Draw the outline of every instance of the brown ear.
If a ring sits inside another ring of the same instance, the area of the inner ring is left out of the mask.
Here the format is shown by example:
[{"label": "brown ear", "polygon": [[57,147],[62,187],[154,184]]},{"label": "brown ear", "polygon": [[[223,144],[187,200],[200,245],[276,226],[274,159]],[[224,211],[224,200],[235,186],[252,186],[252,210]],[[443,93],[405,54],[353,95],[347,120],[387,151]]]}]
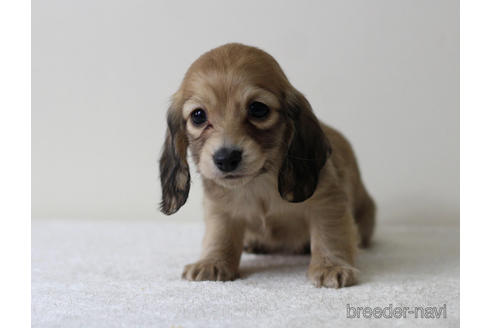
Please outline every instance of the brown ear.
[{"label": "brown ear", "polygon": [[310,104],[302,94],[295,90],[286,96],[286,108],[287,116],[290,122],[290,141],[286,155],[279,172],[278,181],[278,189],[282,198],[290,202],[301,202],[311,197],[316,189],[320,172],[331,152],[331,148],[329,142],[311,108]]},{"label": "brown ear", "polygon": [[190,179],[189,166],[187,160],[187,152],[188,142],[185,131],[185,122],[181,115],[181,110],[175,106],[175,101],[170,107],[168,111],[167,120],[168,127],[163,152],[159,162],[160,170],[160,176],[162,192],[162,200],[160,204],[161,210],[165,214],[169,215],[173,214],[186,202],[190,187]]}]

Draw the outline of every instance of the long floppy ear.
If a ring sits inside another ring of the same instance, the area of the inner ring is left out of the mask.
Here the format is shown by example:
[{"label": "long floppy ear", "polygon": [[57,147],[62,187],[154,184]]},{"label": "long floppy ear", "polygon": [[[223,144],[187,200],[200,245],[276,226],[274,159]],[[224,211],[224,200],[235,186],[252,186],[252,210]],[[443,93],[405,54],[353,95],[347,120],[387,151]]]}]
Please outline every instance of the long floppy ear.
[{"label": "long floppy ear", "polygon": [[173,214],[186,202],[190,187],[190,179],[189,166],[187,160],[187,152],[188,142],[185,131],[185,122],[181,114],[180,108],[176,106],[176,100],[174,100],[168,111],[167,120],[168,127],[163,152],[159,162],[160,170],[160,176],[162,192],[162,199],[160,206],[163,213],[169,215]]},{"label": "long floppy ear", "polygon": [[279,172],[278,181],[278,189],[282,198],[290,202],[301,202],[311,197],[316,189],[320,172],[331,152],[331,148],[328,139],[324,133],[307,100],[301,93],[294,89],[286,97],[286,110],[288,119],[291,123],[288,133],[290,133],[289,145],[283,162]]}]

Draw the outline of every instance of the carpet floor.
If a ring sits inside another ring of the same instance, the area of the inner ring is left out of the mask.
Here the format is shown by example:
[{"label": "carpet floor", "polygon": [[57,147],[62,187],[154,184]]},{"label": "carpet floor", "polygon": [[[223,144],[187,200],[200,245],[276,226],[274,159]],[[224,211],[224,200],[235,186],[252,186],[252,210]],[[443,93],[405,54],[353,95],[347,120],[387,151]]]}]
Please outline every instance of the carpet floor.
[{"label": "carpet floor", "polygon": [[455,224],[435,224],[424,226],[420,224],[388,223],[378,225],[373,247],[360,252],[356,266],[360,269],[359,285],[336,290],[314,288],[305,276],[310,256],[262,255],[243,254],[240,267],[241,278],[232,282],[188,282],[180,279],[183,266],[198,259],[204,224],[200,222],[177,222],[165,219],[154,222],[32,220],[32,327],[304,327],[386,327],[405,326],[459,327],[459,226]]}]

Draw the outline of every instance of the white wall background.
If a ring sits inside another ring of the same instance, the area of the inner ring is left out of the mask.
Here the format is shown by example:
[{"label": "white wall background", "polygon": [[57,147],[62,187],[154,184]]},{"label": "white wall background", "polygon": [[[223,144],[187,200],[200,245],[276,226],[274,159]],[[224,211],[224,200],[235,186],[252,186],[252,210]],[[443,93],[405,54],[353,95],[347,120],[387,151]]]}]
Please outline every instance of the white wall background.
[{"label": "white wall background", "polygon": [[[157,163],[165,130],[165,113],[170,95],[175,91],[188,66],[202,53],[221,44],[234,41],[262,47],[277,59],[294,85],[306,95],[318,116],[346,134],[355,148],[366,185],[378,202],[380,220],[457,220],[459,213],[459,5],[458,0],[260,1],[211,1],[33,0],[32,5],[32,214],[34,218],[165,219],[157,210],[160,194]],[[200,219],[201,189],[199,178],[195,172],[189,201],[175,216],[189,219]]]}]

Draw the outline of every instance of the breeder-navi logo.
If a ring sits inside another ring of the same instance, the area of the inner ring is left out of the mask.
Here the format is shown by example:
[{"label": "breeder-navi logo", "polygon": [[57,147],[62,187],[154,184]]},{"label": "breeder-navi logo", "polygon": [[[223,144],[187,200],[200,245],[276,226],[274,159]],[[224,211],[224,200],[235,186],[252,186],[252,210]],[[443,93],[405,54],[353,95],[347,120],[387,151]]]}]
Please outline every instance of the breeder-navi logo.
[{"label": "breeder-navi logo", "polygon": [[399,306],[393,307],[393,303],[388,306],[384,307],[354,307],[347,303],[346,308],[347,313],[346,317],[351,319],[358,318],[371,319],[373,318],[378,319],[382,318],[387,319],[413,318],[430,319],[446,319],[447,315],[446,308],[446,304],[440,307],[435,306],[431,307],[416,306],[414,307],[403,307]]}]

